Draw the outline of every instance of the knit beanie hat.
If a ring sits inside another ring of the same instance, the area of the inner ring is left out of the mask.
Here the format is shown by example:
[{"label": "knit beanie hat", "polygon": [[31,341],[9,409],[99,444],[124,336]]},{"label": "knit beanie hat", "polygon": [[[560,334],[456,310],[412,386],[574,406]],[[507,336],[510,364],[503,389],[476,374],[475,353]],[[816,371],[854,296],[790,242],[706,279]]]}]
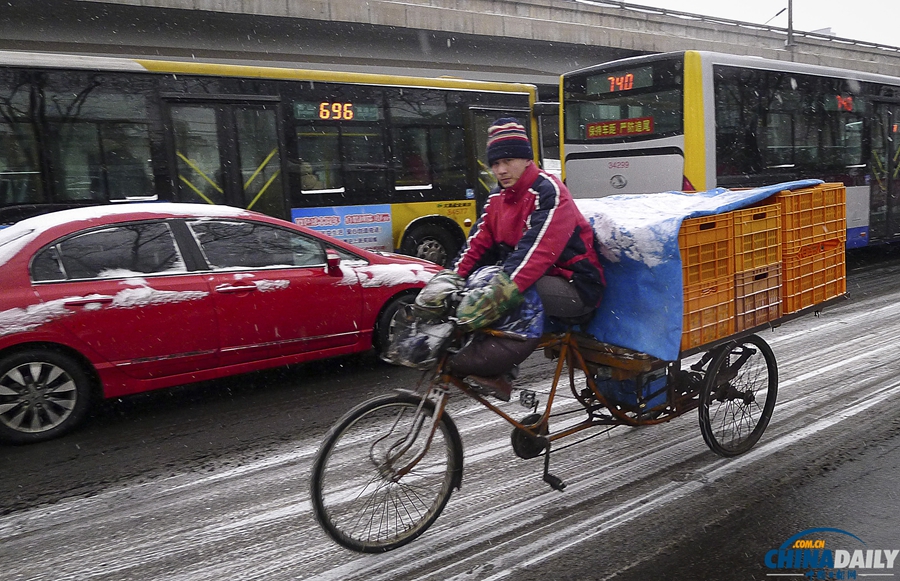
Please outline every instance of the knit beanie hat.
[{"label": "knit beanie hat", "polygon": [[494,122],[488,131],[487,150],[487,158],[489,166],[499,159],[514,158],[533,159],[533,153],[530,141],[524,127],[514,118],[501,118]]}]

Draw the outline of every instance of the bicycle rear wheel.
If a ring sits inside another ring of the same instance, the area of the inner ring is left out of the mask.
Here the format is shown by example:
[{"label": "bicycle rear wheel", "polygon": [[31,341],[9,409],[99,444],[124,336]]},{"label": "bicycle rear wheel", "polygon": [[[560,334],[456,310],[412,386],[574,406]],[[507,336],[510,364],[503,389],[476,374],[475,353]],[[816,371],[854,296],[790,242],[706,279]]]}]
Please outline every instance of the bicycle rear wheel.
[{"label": "bicycle rear wheel", "polygon": [[700,393],[699,420],[702,436],[711,450],[724,457],[736,456],[749,450],[758,441],[768,425],[776,402],[778,381],[777,367],[774,355],[768,344],[759,336],[751,335],[740,339],[723,348],[713,359],[706,373],[706,379]]},{"label": "bicycle rear wheel", "polygon": [[385,552],[407,544],[423,533],[438,518],[454,488],[459,488],[462,468],[462,444],[456,427],[446,413],[442,415],[432,436],[430,430],[435,404],[411,394],[399,394],[372,399],[351,410],[329,431],[315,458],[311,478],[312,505],[316,519],[331,538],[348,549],[366,553]]}]

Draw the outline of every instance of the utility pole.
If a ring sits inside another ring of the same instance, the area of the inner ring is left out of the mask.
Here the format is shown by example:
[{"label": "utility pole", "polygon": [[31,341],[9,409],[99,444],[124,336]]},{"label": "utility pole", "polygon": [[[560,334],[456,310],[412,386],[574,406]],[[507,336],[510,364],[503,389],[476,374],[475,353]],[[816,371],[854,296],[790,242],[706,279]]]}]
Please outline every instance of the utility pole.
[{"label": "utility pole", "polygon": [[787,33],[786,46],[789,50],[793,50],[794,45],[793,36],[793,29],[792,6],[792,0],[788,0],[788,22]]}]

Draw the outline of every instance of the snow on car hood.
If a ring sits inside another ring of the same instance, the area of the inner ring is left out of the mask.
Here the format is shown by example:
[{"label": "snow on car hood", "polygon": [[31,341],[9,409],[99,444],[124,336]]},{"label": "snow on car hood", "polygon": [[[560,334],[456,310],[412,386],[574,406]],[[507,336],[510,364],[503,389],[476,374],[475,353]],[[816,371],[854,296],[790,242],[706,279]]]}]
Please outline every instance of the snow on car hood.
[{"label": "snow on car hood", "polygon": [[427,283],[435,274],[423,265],[417,264],[366,264],[362,265],[349,261],[345,261],[341,264],[344,275],[341,284],[345,285],[360,284],[366,288],[407,284]]}]

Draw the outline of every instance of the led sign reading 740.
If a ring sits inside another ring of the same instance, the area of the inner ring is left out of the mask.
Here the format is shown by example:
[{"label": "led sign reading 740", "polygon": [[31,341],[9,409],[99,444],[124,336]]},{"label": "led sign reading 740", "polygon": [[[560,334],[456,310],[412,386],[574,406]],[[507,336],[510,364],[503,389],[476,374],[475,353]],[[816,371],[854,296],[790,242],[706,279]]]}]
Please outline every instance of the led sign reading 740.
[{"label": "led sign reading 740", "polygon": [[378,105],[358,103],[350,101],[318,101],[316,102],[294,102],[293,106],[295,119],[304,120],[350,121],[378,121],[380,117]]},{"label": "led sign reading 740", "polygon": [[610,81],[610,92],[616,91],[629,90],[633,89],[634,85],[634,75],[631,73],[627,73],[623,75],[608,76],[608,80]]},{"label": "led sign reading 740", "polygon": [[605,94],[629,91],[635,89],[653,87],[653,70],[651,66],[647,66],[624,70],[615,71],[587,78],[587,85],[586,89],[588,94]]}]

